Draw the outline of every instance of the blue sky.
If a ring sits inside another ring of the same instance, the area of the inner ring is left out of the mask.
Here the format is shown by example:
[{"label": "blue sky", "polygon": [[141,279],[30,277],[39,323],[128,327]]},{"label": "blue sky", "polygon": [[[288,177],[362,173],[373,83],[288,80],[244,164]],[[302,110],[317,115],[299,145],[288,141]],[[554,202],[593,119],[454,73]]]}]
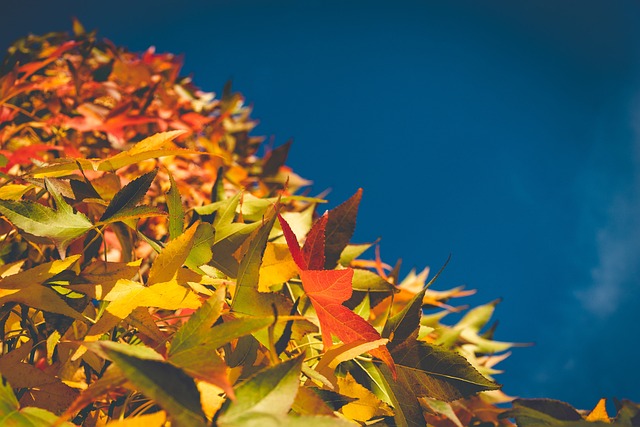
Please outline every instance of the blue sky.
[{"label": "blue sky", "polygon": [[294,137],[289,163],[300,175],[313,180],[316,191],[332,188],[330,199],[335,206],[360,187],[365,188],[355,240],[370,241],[382,237],[382,256],[390,263],[402,257],[405,274],[411,267],[437,269],[451,253],[453,258],[436,287],[443,288],[464,284],[479,291],[469,302],[477,304],[504,297],[497,311],[499,339],[537,343],[534,347],[518,349],[502,366],[507,372],[498,378],[507,393],[528,397],[550,397],[565,400],[579,407],[592,407],[601,396],[640,399],[640,376],[635,365],[639,348],[637,331],[640,290],[640,5],[631,1],[606,2],[585,0],[520,2],[336,1],[113,1],[108,3],[66,0],[50,2],[28,0],[5,7],[0,17],[0,41],[4,47],[20,35],[70,29],[70,16],[77,15],[87,28],[98,28],[99,34],[139,52],[154,44],[158,50],[186,54],[185,70],[203,90],[219,91],[229,77],[254,107],[254,116],[261,121],[256,133],[273,137],[276,145]]}]

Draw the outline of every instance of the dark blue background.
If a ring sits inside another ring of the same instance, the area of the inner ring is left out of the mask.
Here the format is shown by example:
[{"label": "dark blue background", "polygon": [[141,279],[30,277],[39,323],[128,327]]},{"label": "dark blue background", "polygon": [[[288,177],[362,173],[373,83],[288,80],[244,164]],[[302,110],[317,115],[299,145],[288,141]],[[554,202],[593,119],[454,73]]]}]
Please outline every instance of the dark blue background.
[{"label": "dark blue background", "polygon": [[475,2],[379,1],[100,1],[17,1],[0,7],[0,40],[3,47],[21,35],[70,29],[70,17],[76,15],[88,29],[99,28],[99,34],[139,52],[154,44],[158,51],[186,54],[185,69],[205,91],[219,91],[229,77],[255,108],[253,116],[262,121],[256,133],[274,137],[276,144],[295,138],[289,162],[296,172],[314,181],[316,193],[330,187],[332,206],[344,200],[359,187],[364,188],[356,241],[370,241],[382,236],[382,257],[390,263],[401,257],[406,268],[440,267],[451,252],[452,261],[435,287],[441,289],[464,284],[479,291],[468,301],[476,305],[503,296],[498,312],[498,339],[537,342],[535,347],[516,350],[502,366],[507,372],[498,377],[507,393],[527,397],[546,396],[565,400],[581,408],[592,407],[601,396],[627,397],[640,402],[640,376],[637,365],[640,292],[640,150],[639,137],[640,5],[634,1],[539,0],[534,2],[492,1]]}]

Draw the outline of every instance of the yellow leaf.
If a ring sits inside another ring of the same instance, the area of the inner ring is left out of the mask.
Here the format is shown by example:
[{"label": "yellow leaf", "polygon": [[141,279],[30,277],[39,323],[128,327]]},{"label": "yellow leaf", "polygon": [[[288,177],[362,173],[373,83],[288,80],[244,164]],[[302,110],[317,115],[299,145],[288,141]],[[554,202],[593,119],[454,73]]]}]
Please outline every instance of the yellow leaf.
[{"label": "yellow leaf", "polygon": [[192,248],[194,235],[197,228],[197,224],[193,224],[190,228],[185,231],[182,235],[170,241],[167,245],[157,257],[150,268],[148,281],[148,285],[152,285],[156,283],[165,282],[169,282],[177,276],[179,270],[183,265],[187,258]]},{"label": "yellow leaf", "polygon": [[84,293],[91,298],[102,300],[104,296],[110,292],[119,279],[131,279],[138,273],[142,258],[128,263],[114,262],[106,262],[98,260],[93,261],[81,272],[80,279],[87,284],[69,285],[70,289]]},{"label": "yellow leaf", "polygon": [[599,421],[607,423],[610,423],[610,419],[606,410],[606,399],[602,397],[595,407],[586,418],[586,420],[592,422]]},{"label": "yellow leaf", "polygon": [[137,416],[109,422],[105,427],[159,427],[163,426],[166,421],[166,414],[163,410],[152,414]]},{"label": "yellow leaf", "polygon": [[158,283],[149,287],[145,287],[141,283],[121,278],[103,299],[110,302],[100,320],[90,328],[88,335],[89,340],[107,331],[131,314],[138,307],[153,307],[171,310],[183,308],[197,309],[201,304],[200,298],[192,291],[174,281]]},{"label": "yellow leaf", "polygon": [[317,371],[331,381],[335,385],[336,379],[334,372],[337,366],[344,361],[351,360],[360,355],[366,353],[388,343],[388,339],[383,338],[372,341],[357,340],[347,344],[343,344],[332,348],[326,351],[323,355],[315,369]]},{"label": "yellow leaf", "polygon": [[297,273],[297,267],[286,244],[279,244],[269,242],[266,247],[259,273],[259,277],[258,292],[269,292],[272,285],[283,283],[294,277]]},{"label": "yellow leaf", "polygon": [[358,383],[349,372],[346,377],[337,379],[339,393],[349,397],[356,398],[357,400],[349,403],[341,408],[341,412],[348,418],[356,421],[363,422],[367,421],[374,417],[381,416],[392,416],[393,412],[389,405],[382,401],[370,391]]},{"label": "yellow leaf", "polygon": [[0,278],[3,278],[12,275],[16,274],[19,272],[26,260],[21,260],[16,262],[0,266]]},{"label": "yellow leaf", "polygon": [[84,170],[107,171],[113,171],[129,165],[150,159],[163,157],[167,156],[205,154],[200,152],[192,150],[177,148],[171,141],[186,131],[181,130],[175,130],[155,134],[135,144],[130,150],[121,152],[107,159],[71,159],[67,158],[52,162],[48,165],[37,168],[32,172],[32,176],[36,178],[59,176],[64,175],[71,171],[78,170],[80,165]]},{"label": "yellow leaf", "polygon": [[10,184],[0,187],[0,199],[7,200],[19,200],[26,192],[32,188],[35,188],[34,185]]},{"label": "yellow leaf", "polygon": [[196,385],[200,393],[202,408],[208,419],[212,419],[215,414],[220,408],[226,399],[223,395],[223,390],[215,385],[204,381],[198,381]]},{"label": "yellow leaf", "polygon": [[43,286],[43,283],[57,274],[72,267],[81,256],[77,255],[69,257],[64,260],[59,260],[43,264],[22,272],[4,277],[0,281],[0,305],[10,302],[24,304],[30,307],[45,311],[61,314],[77,319],[83,319],[82,315],[73,309],[63,301],[59,294],[47,286]]}]

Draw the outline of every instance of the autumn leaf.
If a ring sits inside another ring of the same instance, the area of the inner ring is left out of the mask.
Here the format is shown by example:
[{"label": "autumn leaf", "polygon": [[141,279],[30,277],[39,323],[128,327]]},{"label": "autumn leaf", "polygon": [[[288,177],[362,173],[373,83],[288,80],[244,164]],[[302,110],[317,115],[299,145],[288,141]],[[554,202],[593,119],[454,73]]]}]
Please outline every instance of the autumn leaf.
[{"label": "autumn leaf", "polygon": [[323,270],[325,267],[325,232],[328,220],[328,214],[324,213],[313,225],[306,238],[305,243],[302,249],[302,257],[306,266],[304,269],[311,270]]},{"label": "autumn leaf", "polygon": [[155,413],[133,417],[129,417],[122,420],[118,420],[112,421],[105,425],[105,427],[161,427],[165,425],[166,420],[166,416],[165,412],[161,411]]},{"label": "autumn leaf", "polygon": [[171,141],[186,132],[182,130],[171,131],[154,134],[135,144],[132,148],[105,159],[62,159],[50,162],[50,164],[36,168],[30,172],[33,177],[40,178],[50,176],[54,176],[77,170],[81,167],[83,170],[100,171],[113,171],[145,160],[169,156],[180,156],[201,154],[191,150],[178,148]]},{"label": "autumn leaf", "polygon": [[144,196],[157,174],[157,168],[149,172],[130,182],[119,191],[115,195],[107,207],[100,219],[101,222],[105,221],[119,212],[128,208],[132,208],[136,206]]},{"label": "autumn leaf", "polygon": [[329,211],[325,234],[326,239],[325,258],[325,268],[330,269],[335,268],[340,258],[342,252],[349,243],[355,229],[357,212],[362,195],[362,189],[359,189],[352,197],[335,208]]},{"label": "autumn leaf", "polygon": [[64,198],[49,186],[49,190],[56,204],[57,209],[53,209],[36,202],[29,200],[14,201],[10,200],[0,200],[0,212],[8,218],[17,228],[31,235],[50,240],[57,248],[63,258],[67,247],[70,243],[84,234],[93,227],[92,222],[83,214],[79,212],[74,212],[72,207],[68,205]]},{"label": "autumn leaf", "polygon": [[599,400],[597,404],[594,408],[589,414],[586,418],[587,421],[601,421],[606,423],[610,423],[610,419],[606,409],[606,399],[604,398]]},{"label": "autumn leaf", "polygon": [[[0,425],[9,426],[51,427],[59,417],[53,413],[41,408],[33,407],[26,407],[21,409],[18,401],[10,385],[3,377],[0,386]],[[75,425],[68,422],[59,424],[60,427],[75,427]]]},{"label": "autumn leaf", "polygon": [[612,425],[608,422],[599,420],[589,421],[585,420],[570,404],[551,399],[516,399],[513,403],[513,408],[500,415],[500,418],[514,418],[518,426],[527,427],[549,426],[566,427],[604,427]]},{"label": "autumn leaf", "polygon": [[483,376],[462,356],[453,351],[445,349],[419,341],[409,341],[407,344],[395,349],[391,353],[396,364],[398,381],[404,386],[412,390],[415,395],[434,398],[445,401],[452,401],[463,397],[467,397],[482,391],[500,389],[499,385]]},{"label": "autumn leaf", "polygon": [[82,315],[73,309],[63,301],[61,295],[50,287],[46,285],[47,281],[56,275],[70,268],[79,260],[80,256],[76,255],[63,260],[59,260],[39,265],[31,269],[12,275],[0,279],[0,304],[5,304],[11,302],[24,304],[31,307],[48,312],[60,314],[76,319],[83,319]]},{"label": "autumn leaf", "polygon": [[176,310],[181,308],[192,309],[197,309],[201,304],[199,297],[192,291],[186,287],[180,285],[175,281],[161,282],[147,287],[138,282],[123,279],[119,279],[110,291],[103,297],[105,301],[110,301],[103,315],[90,329],[88,333],[88,337],[97,337],[110,329],[133,312],[138,307],[155,307],[170,310]]},{"label": "autumn leaf", "polygon": [[299,375],[303,357],[297,357],[284,362],[263,371],[240,385],[236,390],[237,399],[233,402],[227,400],[221,410],[222,414],[218,419],[218,425],[221,427],[239,425],[239,420],[245,420],[263,415],[270,416],[277,420],[285,418],[293,403],[299,386]]},{"label": "autumn leaf", "polygon": [[85,344],[94,352],[113,361],[120,369],[126,378],[147,396],[155,400],[172,418],[178,426],[191,427],[206,427],[205,416],[200,405],[199,393],[193,380],[180,369],[164,361],[162,356],[145,346],[134,346],[106,341]]},{"label": "autumn leaf", "polygon": [[383,335],[390,337],[391,341],[389,347],[397,368],[398,380],[403,386],[413,390],[415,396],[433,398],[445,401],[450,401],[469,396],[482,391],[500,389],[499,385],[480,374],[464,357],[453,351],[417,340],[422,312],[422,299],[427,289],[422,289],[409,303],[403,310],[390,318],[384,328]]},{"label": "autumn leaf", "polygon": [[227,366],[216,351],[218,347],[207,346],[206,341],[212,326],[220,316],[224,303],[225,289],[221,288],[202,305],[176,333],[171,342],[168,353],[168,361],[184,370],[196,378],[202,379],[221,388],[230,396],[234,397],[233,390],[227,376]]},{"label": "autumn leaf", "polygon": [[[332,347],[333,342],[331,337],[332,333],[346,344],[356,341],[375,341],[381,338],[378,332],[366,321],[348,308],[341,304],[351,296],[352,286],[353,269],[331,270],[324,271],[304,270],[299,273],[306,293],[312,303],[320,322],[324,348]],[[394,372],[394,362],[386,347],[383,345],[368,352],[372,355],[381,359]]]},{"label": "autumn leaf", "polygon": [[259,273],[258,292],[270,292],[270,286],[283,283],[296,276],[298,270],[296,265],[287,246],[282,244],[268,242],[265,251]]},{"label": "autumn leaf", "polygon": [[363,423],[375,417],[391,416],[393,413],[392,408],[373,394],[372,392],[361,385],[354,379],[352,375],[348,374],[342,378],[338,378],[337,384],[339,393],[349,397],[355,398],[356,400],[347,404],[341,408],[341,412],[350,419]]},{"label": "autumn leaf", "polygon": [[[311,301],[320,322],[323,343],[326,350],[333,345],[332,333],[346,344],[356,341],[375,341],[381,338],[379,333],[367,322],[361,317],[342,304],[352,296],[353,269],[333,270],[307,270],[308,260],[298,244],[296,237],[284,218],[278,217],[291,253],[299,268],[304,291]],[[323,251],[323,245],[321,241],[322,230],[325,225],[325,220],[320,220],[313,226],[320,231],[309,231],[314,236],[310,243],[313,249],[307,250],[307,256]],[[372,355],[381,359],[388,365],[392,372],[395,372],[394,363],[392,358],[386,347],[382,346],[369,351]]]},{"label": "autumn leaf", "polygon": [[173,177],[170,172],[169,175],[171,186],[166,196],[167,202],[167,207],[169,214],[169,238],[174,239],[183,233],[185,212],[184,211],[179,190]]},{"label": "autumn leaf", "polygon": [[179,270],[185,263],[191,251],[193,244],[193,239],[197,229],[197,225],[193,225],[177,238],[170,241],[154,261],[149,272],[149,277],[147,283],[149,286],[157,283],[170,281],[175,278]]}]

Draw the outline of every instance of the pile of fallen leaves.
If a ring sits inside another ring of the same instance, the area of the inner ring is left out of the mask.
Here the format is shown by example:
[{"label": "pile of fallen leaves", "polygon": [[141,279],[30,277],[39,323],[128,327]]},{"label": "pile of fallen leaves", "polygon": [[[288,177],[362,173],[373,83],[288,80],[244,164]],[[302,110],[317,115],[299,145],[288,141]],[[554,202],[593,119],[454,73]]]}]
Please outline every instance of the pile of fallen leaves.
[{"label": "pile of fallen leaves", "polygon": [[[490,323],[496,301],[468,310],[450,305],[452,300],[473,293],[460,287],[440,292],[428,288],[438,275],[428,280],[429,270],[402,278],[376,254],[373,260],[360,258],[375,244],[351,244],[362,191],[321,216],[318,212],[325,200],[310,196],[310,183],[285,166],[290,143],[261,149],[262,139],[249,135],[255,125],[241,96],[227,86],[220,97],[200,90],[180,74],[181,58],[156,52],[132,53],[86,31],[76,21],[73,36],[61,33],[25,37],[11,46],[0,73],[0,332],[3,344],[0,359],[0,425],[165,426],[320,426],[365,425],[506,426],[514,419],[520,425],[638,425],[638,405],[618,401],[618,415],[610,420],[602,400],[592,412],[583,414],[558,401],[516,400],[507,413],[497,405],[512,402],[492,377],[514,343],[495,341]],[[442,322],[452,312],[462,313],[452,325]]]}]

